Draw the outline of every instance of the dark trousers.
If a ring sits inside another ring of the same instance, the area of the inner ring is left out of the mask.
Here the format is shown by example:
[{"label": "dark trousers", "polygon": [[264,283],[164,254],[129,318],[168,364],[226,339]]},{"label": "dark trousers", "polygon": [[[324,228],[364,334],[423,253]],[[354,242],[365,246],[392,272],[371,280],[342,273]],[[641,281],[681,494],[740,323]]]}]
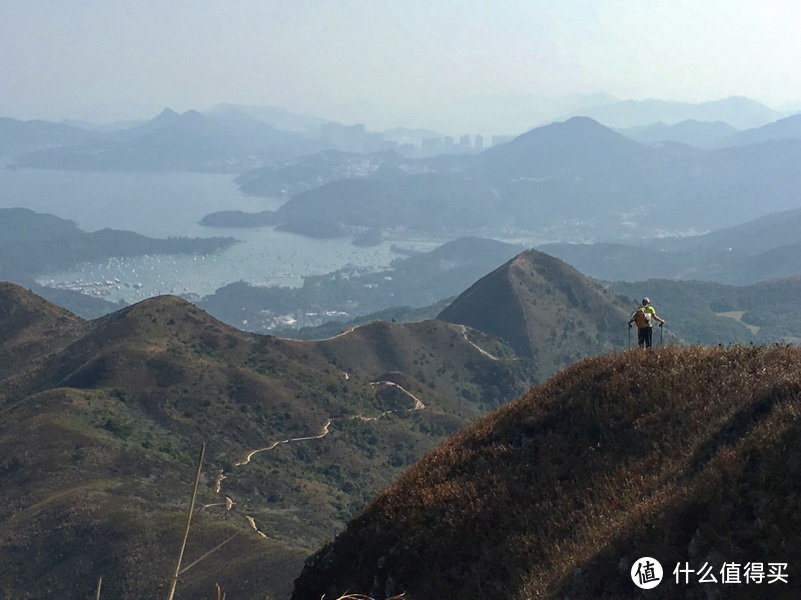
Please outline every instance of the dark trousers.
[{"label": "dark trousers", "polygon": [[643,327],[638,329],[638,343],[639,347],[652,348],[652,339],[653,327]]}]

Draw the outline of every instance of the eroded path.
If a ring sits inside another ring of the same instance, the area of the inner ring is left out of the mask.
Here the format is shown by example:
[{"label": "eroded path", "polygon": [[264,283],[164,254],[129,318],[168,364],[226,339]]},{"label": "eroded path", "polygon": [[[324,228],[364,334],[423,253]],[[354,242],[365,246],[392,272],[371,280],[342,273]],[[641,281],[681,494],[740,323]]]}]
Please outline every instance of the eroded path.
[{"label": "eroded path", "polygon": [[251,460],[253,456],[259,453],[272,450],[282,444],[287,444],[302,441],[321,439],[328,435],[330,431],[330,426],[333,421],[330,419],[324,424],[320,433],[316,435],[294,438],[272,442],[269,446],[253,450],[247,454],[243,460],[234,464],[234,467],[237,467],[247,465]]},{"label": "eroded path", "polygon": [[483,355],[495,361],[499,361],[500,359],[477,345],[473,341],[469,339],[467,332],[468,332],[466,325],[457,324],[460,330],[465,341]]},{"label": "eroded path", "polygon": [[[243,459],[233,465],[234,469],[248,465],[256,454],[273,450],[280,445],[322,439],[330,433],[334,419],[328,418],[318,434],[286,439],[272,442],[265,447],[254,449],[247,453]],[[383,385],[395,387],[410,397],[415,402],[412,408],[383,411],[377,416],[357,415],[344,418],[341,420],[375,421],[387,415],[402,412],[408,412],[426,409],[426,405],[419,398],[399,384],[391,381],[375,381],[369,383],[372,387]],[[224,506],[227,511],[231,510],[236,502],[228,495],[223,495],[225,501],[203,505],[203,509],[207,508]],[[221,471],[215,481],[215,494],[222,494],[222,484],[231,474]],[[258,527],[254,517],[250,515],[244,515],[251,529],[263,537],[269,539],[267,535]]]},{"label": "eroded path", "polygon": [[410,397],[415,403],[412,409],[403,409],[386,411],[380,415],[382,416],[396,412],[409,411],[422,410],[426,408],[425,404],[417,397],[399,384],[391,381],[375,381],[370,383],[371,386],[386,385],[394,387],[398,389]]}]

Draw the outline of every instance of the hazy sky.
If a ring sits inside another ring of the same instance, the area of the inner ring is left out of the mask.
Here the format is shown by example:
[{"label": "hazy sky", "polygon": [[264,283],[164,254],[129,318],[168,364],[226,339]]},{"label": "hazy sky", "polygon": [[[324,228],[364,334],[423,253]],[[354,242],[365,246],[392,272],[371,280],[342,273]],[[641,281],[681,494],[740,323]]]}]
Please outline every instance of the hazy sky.
[{"label": "hazy sky", "polygon": [[625,98],[658,98],[697,101],[744,94],[778,108],[801,100],[801,82],[797,64],[801,51],[801,5],[792,0],[224,0],[0,0],[0,117],[107,120],[151,117],[163,107],[206,109],[220,102],[281,106],[288,109],[380,127],[401,123],[412,126],[434,126],[486,112],[507,102],[510,110],[566,95],[606,93]]}]

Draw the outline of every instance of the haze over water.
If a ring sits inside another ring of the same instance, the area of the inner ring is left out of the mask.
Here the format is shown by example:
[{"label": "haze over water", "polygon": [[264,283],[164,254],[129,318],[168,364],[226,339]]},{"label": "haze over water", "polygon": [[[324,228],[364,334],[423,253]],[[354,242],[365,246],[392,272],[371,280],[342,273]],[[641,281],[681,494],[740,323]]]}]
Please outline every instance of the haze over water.
[{"label": "haze over water", "polygon": [[348,265],[375,267],[387,265],[397,255],[392,252],[390,241],[373,248],[357,248],[347,239],[317,240],[268,228],[252,229],[220,229],[201,226],[197,222],[208,213],[221,210],[257,211],[277,208],[283,200],[252,197],[241,193],[231,180],[231,175],[187,173],[164,173],[142,174],[110,172],[82,172],[17,169],[0,171],[0,208],[22,207],[72,220],[86,232],[106,228],[129,230],[153,237],[234,237],[242,242],[210,256],[173,255],[110,259],[106,261],[85,264],[66,272],[49,274],[39,278],[40,282],[62,284],[76,280],[93,282],[119,279],[122,287],[110,291],[108,299],[134,301],[150,296],[165,293],[205,295],[228,283],[243,280],[258,285],[302,285],[303,276],[326,273]]}]

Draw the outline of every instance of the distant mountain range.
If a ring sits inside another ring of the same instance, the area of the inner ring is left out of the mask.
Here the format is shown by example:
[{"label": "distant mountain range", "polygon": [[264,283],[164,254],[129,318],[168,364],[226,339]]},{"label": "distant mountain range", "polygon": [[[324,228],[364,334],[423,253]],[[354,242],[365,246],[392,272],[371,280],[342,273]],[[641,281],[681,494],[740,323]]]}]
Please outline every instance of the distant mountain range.
[{"label": "distant mountain range", "polygon": [[638,241],[631,244],[543,244],[540,249],[561,258],[590,276],[611,281],[618,280],[634,281],[647,278],[694,279],[742,285],[773,278],[786,277],[801,274],[801,262],[798,251],[801,246],[801,208],[771,214],[733,227],[720,229],[704,235],[678,238],[660,238]]},{"label": "distant mountain range", "polygon": [[[774,140],[760,144],[705,151],[678,145],[655,147],[640,144],[588,118],[576,118],[538,128],[475,156],[449,157],[447,161],[420,161],[413,167],[396,168],[389,177],[379,170],[368,170],[362,176],[325,181],[318,187],[296,193],[272,215],[263,211],[252,218],[259,223],[274,222],[279,228],[316,237],[339,237],[372,228],[433,233],[497,235],[504,231],[523,230],[558,239],[574,241],[587,237],[613,239],[648,237],[655,230],[661,234],[726,227],[798,205],[801,182],[801,139]],[[268,190],[291,184],[288,175],[272,172]],[[247,223],[247,215],[237,215],[239,224]],[[246,181],[258,181],[256,173]]]},{"label": "distant mountain range", "polygon": [[[22,137],[19,122],[0,123],[0,134],[7,129],[11,132],[8,154],[16,156],[12,166],[49,169],[149,172],[172,171],[227,172],[237,173],[326,150],[363,153],[379,152],[399,146],[398,142],[385,140],[383,134],[367,131],[363,125],[348,126],[293,113],[276,108],[221,105],[206,113],[192,110],[179,114],[168,108],[150,121],[110,131],[88,131],[55,124],[27,124],[23,131],[29,133],[31,145],[24,147],[14,139]],[[42,127],[48,134],[47,143],[40,141]],[[70,140],[65,134],[70,131],[81,133]]]},{"label": "distant mountain range", "polygon": [[773,141],[793,139],[801,139],[801,115],[794,115],[757,127],[741,131],[721,121],[713,122],[703,122],[692,120],[686,120],[669,126],[662,122],[649,125],[620,129],[619,132],[637,141],[653,145],[668,142],[680,143],[705,149],[710,149],[757,144]]},{"label": "distant mountain range", "polygon": [[230,111],[205,115],[193,110],[180,114],[166,108],[162,113],[147,123],[128,129],[98,135],[78,145],[38,151],[20,156],[16,159],[16,164],[23,167],[86,170],[154,171],[239,171],[262,163],[310,153],[322,149],[321,145],[304,135],[280,130],[243,113]]},{"label": "distant mountain range", "polygon": [[758,102],[742,96],[734,96],[729,98],[714,101],[695,103],[668,101],[655,99],[639,100],[623,100],[579,109],[564,117],[579,115],[591,117],[609,127],[622,128],[646,126],[661,122],[670,125],[689,120],[705,122],[713,122],[722,121],[737,129],[746,129],[761,126],[780,118],[782,114]]},{"label": "distant mountain range", "polygon": [[41,149],[75,145],[85,141],[94,136],[94,133],[83,128],[39,120],[29,121],[23,121],[7,118],[0,118],[0,157],[11,157]]},{"label": "distant mountain range", "polygon": [[726,145],[732,137],[738,134],[739,130],[722,121],[710,122],[704,122],[692,120],[685,120],[674,124],[669,125],[662,122],[641,126],[619,129],[620,133],[638,142],[651,145],[662,144],[666,142],[680,143],[703,149],[713,149]]},{"label": "distant mountain range", "polygon": [[[369,229],[455,236],[521,231],[559,240],[605,239],[619,241],[628,237],[647,237],[651,214],[658,212],[659,235],[731,226],[769,213],[796,207],[801,176],[796,166],[801,156],[798,120],[794,116],[764,125],[777,115],[747,99],[735,98],[696,106],[645,101],[631,105],[643,111],[657,106],[687,113],[682,120],[661,119],[664,124],[625,133],[648,142],[674,142],[655,147],[637,142],[583,116],[533,129],[511,141],[475,155],[446,156],[423,159],[402,158],[386,149],[401,147],[362,127],[320,122],[275,109],[223,106],[205,115],[192,110],[180,115],[168,109],[150,122],[129,129],[96,135],[77,145],[41,150],[18,157],[17,166],[74,169],[242,171],[238,183],[248,193],[290,198],[273,214],[267,212],[210,214],[203,223],[212,226],[270,226],[315,237],[359,236]],[[726,114],[761,113],[760,127],[737,133],[725,124]],[[278,129],[263,119],[272,119],[303,132]],[[308,134],[308,128],[319,125],[318,135]],[[707,148],[722,146],[715,150],[699,150],[686,144]],[[703,122],[716,111],[716,121]]]},{"label": "distant mountain range", "polygon": [[[249,107],[222,107],[206,115],[192,111],[180,115],[167,110],[150,122],[128,130],[98,135],[76,146],[43,150],[20,158],[20,164],[32,165],[41,158],[57,168],[80,168],[84,159],[97,168],[126,168],[139,160],[141,169],[237,170],[250,162],[264,163],[262,150],[301,154],[242,174],[236,181],[246,193],[290,198],[279,210],[248,213],[225,211],[209,215],[201,222],[214,227],[270,226],[315,237],[357,237],[363,243],[378,243],[387,232],[457,237],[475,235],[500,237],[523,234],[562,241],[607,240],[614,242],[728,228],[759,217],[798,207],[801,184],[801,131],[797,115],[735,134],[725,124],[688,121],[638,131],[641,139],[674,141],[657,147],[639,143],[588,118],[579,117],[537,128],[478,155],[409,159],[391,151],[363,154],[333,150],[313,152],[326,144],[356,136],[369,146],[373,139],[368,131],[329,123],[328,141],[278,129],[248,114]],[[770,247],[770,254],[727,266],[725,255],[700,264],[685,264],[691,257],[663,256],[655,275],[715,279],[729,283],[747,283],[746,267],[774,277],[795,274],[791,241],[787,248]],[[576,265],[599,278],[618,279],[582,263]],[[753,105],[739,98],[714,106],[745,107]],[[686,142],[702,146],[728,145],[711,151],[686,146]],[[616,247],[615,252],[625,254],[631,251]]]}]

